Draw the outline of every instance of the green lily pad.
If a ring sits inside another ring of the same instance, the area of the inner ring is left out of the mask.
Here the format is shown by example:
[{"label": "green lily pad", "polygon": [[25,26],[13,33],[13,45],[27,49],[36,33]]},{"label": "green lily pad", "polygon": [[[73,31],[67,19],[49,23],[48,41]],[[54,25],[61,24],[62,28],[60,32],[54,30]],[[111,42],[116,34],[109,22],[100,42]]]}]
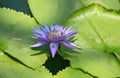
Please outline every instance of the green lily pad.
[{"label": "green lily pad", "polygon": [[113,78],[120,77],[120,64],[117,59],[116,59],[114,55],[107,54],[96,50],[92,50],[88,49],[90,50],[84,50],[84,53],[80,54],[77,54],[75,58],[73,59],[72,57],[71,62],[71,66],[74,68],[78,69],[82,69],[86,72],[87,72],[96,77],[101,78]]},{"label": "green lily pad", "polygon": [[53,24],[63,24],[67,17],[73,12],[81,8],[89,5],[94,3],[95,4],[100,4],[109,9],[113,9],[120,10],[120,4],[119,0],[28,0],[28,3],[30,8],[33,15],[37,20],[38,22],[42,24],[42,23]]},{"label": "green lily pad", "polygon": [[106,53],[102,52],[104,51],[95,50],[97,49],[88,48],[80,50],[71,50],[62,46],[62,52],[58,54],[61,54],[64,58],[69,60],[70,62],[71,67],[77,70],[78,70],[82,71],[81,70],[89,75],[94,78],[117,78],[117,77],[119,78],[120,76],[120,63],[119,61],[113,53],[110,54]]},{"label": "green lily pad", "polygon": [[[115,55],[111,52],[114,52],[118,54],[120,53],[119,48],[120,50],[120,43],[119,45],[120,39],[119,41],[120,35],[119,37],[120,21],[120,14],[119,14],[115,11],[110,11],[106,9],[99,5],[95,4],[96,5],[91,5],[82,9],[79,10],[72,14],[67,20],[64,25],[67,26],[71,26],[77,30],[78,31],[78,35],[74,38],[78,39],[73,43],[75,44],[81,48],[81,50],[72,50],[62,46],[61,48],[61,52],[58,54],[60,54],[66,59],[70,60],[70,63],[72,67],[73,68],[87,72],[92,76],[96,78],[115,78],[120,77],[120,64],[119,59],[117,59]],[[113,39],[110,38],[112,37]]]},{"label": "green lily pad", "polygon": [[1,37],[0,38],[0,51],[2,51],[6,49],[7,49],[7,45],[5,44],[7,44],[5,39]]},{"label": "green lily pad", "polygon": [[[96,4],[97,5],[91,5],[87,7],[77,11],[70,16],[65,23],[65,25],[69,26],[73,26],[77,30],[79,34],[77,35],[81,36],[81,38],[85,41],[90,45],[91,45],[92,48],[98,49],[105,52],[115,52],[120,53],[120,34],[119,36],[120,30],[119,32],[120,28],[120,14],[119,14],[115,11],[110,11],[106,9],[101,6]],[[82,43],[79,39],[79,43],[76,39],[78,46],[79,45],[80,48]]]},{"label": "green lily pad", "polygon": [[63,24],[63,23],[70,13],[74,12],[76,10],[80,7],[81,7],[80,2],[79,4],[79,0],[28,0],[29,5],[32,13],[35,18],[36,18],[39,23],[54,24]]},{"label": "green lily pad", "polygon": [[82,5],[85,6],[87,6],[94,3],[95,4],[100,4],[105,7],[109,9],[113,9],[120,10],[120,1],[118,0],[80,0]]},{"label": "green lily pad", "polygon": [[[31,55],[37,52],[35,51],[34,51],[28,47],[34,43],[34,42],[32,38],[31,38],[33,34],[33,31],[34,27],[38,25],[32,17],[31,19],[31,17],[24,14],[20,12],[16,12],[16,11],[4,8],[0,8],[0,50],[5,52],[12,57],[13,57],[20,61],[26,65],[33,68],[36,68],[40,66],[45,62],[47,58],[46,54],[36,55],[37,56],[33,56]],[[2,46],[3,45],[5,46]]]},{"label": "green lily pad", "polygon": [[44,78],[51,78],[52,76],[48,71],[48,70],[43,67],[40,67],[39,70],[33,70],[26,67],[18,63],[13,61],[14,60],[10,60],[12,59],[10,58],[3,53],[0,53],[0,78],[41,78],[39,77]]},{"label": "green lily pad", "polygon": [[67,68],[59,72],[55,77],[56,78],[94,78],[88,75],[89,74],[84,73],[79,70],[74,69],[70,67]]}]

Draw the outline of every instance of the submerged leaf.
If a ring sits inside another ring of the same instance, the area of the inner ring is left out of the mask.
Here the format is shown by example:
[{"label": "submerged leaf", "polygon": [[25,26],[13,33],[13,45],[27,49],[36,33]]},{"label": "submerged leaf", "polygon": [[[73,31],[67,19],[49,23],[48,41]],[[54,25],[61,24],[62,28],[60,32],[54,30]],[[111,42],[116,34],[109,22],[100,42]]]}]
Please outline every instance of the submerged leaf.
[{"label": "submerged leaf", "polygon": [[29,8],[28,8],[27,4],[27,0],[0,0],[0,5],[1,3],[2,7],[7,7],[15,10],[24,12],[25,13],[30,14]]}]

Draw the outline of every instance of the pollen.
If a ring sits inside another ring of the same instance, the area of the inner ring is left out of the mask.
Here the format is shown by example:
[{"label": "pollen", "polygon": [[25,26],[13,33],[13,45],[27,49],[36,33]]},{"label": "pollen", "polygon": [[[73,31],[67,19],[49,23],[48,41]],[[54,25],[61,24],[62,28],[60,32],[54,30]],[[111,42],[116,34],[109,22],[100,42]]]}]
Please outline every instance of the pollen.
[{"label": "pollen", "polygon": [[58,38],[62,36],[64,34],[62,32],[55,30],[49,33],[49,38],[51,38],[58,37]]}]

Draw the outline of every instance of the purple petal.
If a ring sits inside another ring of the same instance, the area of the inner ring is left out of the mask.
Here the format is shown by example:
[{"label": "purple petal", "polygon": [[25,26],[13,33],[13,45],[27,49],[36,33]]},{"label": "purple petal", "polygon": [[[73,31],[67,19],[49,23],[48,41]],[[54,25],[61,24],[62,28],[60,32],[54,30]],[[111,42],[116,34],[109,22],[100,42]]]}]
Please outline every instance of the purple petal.
[{"label": "purple petal", "polygon": [[59,43],[50,43],[50,48],[53,59],[54,57],[55,56],[59,46]]},{"label": "purple petal", "polygon": [[50,29],[52,32],[55,28],[54,24],[53,26],[52,24]]},{"label": "purple petal", "polygon": [[55,25],[51,25],[51,31],[57,30],[62,31],[63,30],[63,26]]},{"label": "purple petal", "polygon": [[46,35],[44,36],[43,34],[43,36],[38,34],[34,34],[34,36],[32,36],[32,38],[41,40],[45,41],[49,41]]},{"label": "purple petal", "polygon": [[37,27],[35,27],[34,30],[35,33],[41,35],[45,35],[45,34],[42,30]]},{"label": "purple petal", "polygon": [[34,44],[31,46],[29,47],[33,48],[31,47],[36,47],[41,46],[48,43],[49,42],[41,41],[43,42],[38,42]]},{"label": "purple petal", "polygon": [[42,29],[45,33],[49,33],[50,31],[50,30],[46,24],[44,24],[42,28]]},{"label": "purple petal", "polygon": [[76,34],[78,33],[73,29],[67,27],[66,26],[63,30],[64,34],[68,37]]},{"label": "purple petal", "polygon": [[73,48],[79,48],[77,46],[72,43],[68,41],[62,41],[61,43],[69,48],[75,49]]},{"label": "purple petal", "polygon": [[72,36],[78,33],[74,30],[69,30],[66,34],[67,37]]},{"label": "purple petal", "polygon": [[45,36],[41,36],[37,34],[34,34],[34,38],[41,40],[49,41],[47,37],[46,38],[46,34]]},{"label": "purple petal", "polygon": [[55,29],[61,31],[63,30],[63,26],[55,25]]},{"label": "purple petal", "polygon": [[71,27],[65,27],[63,30],[63,31],[65,34],[69,33],[69,32],[71,29]]},{"label": "purple petal", "polygon": [[69,27],[65,27],[63,30],[64,34],[65,32],[68,28]]},{"label": "purple petal", "polygon": [[35,34],[34,34],[33,38],[41,40],[45,40],[48,41],[48,40],[45,33],[40,29],[36,27],[34,30]]}]

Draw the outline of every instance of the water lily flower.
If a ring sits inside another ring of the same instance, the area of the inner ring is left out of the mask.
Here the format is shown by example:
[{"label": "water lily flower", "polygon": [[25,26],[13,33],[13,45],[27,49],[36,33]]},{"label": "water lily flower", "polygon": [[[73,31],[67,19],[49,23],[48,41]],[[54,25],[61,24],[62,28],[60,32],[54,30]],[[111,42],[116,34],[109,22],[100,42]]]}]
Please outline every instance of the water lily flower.
[{"label": "water lily flower", "polygon": [[78,47],[69,41],[68,38],[69,37],[74,35],[78,33],[73,29],[68,27],[64,27],[59,25],[51,25],[51,26],[49,29],[48,27],[45,23],[41,28],[36,27],[34,30],[34,34],[35,33],[33,37],[34,38],[38,40],[38,42],[37,42],[31,46],[29,47],[36,47],[41,46],[45,44],[48,44],[49,42],[50,46],[49,44],[50,48],[52,57],[54,57],[55,56],[60,44],[62,44],[68,47],[68,48],[75,49],[73,48],[78,48]]}]

